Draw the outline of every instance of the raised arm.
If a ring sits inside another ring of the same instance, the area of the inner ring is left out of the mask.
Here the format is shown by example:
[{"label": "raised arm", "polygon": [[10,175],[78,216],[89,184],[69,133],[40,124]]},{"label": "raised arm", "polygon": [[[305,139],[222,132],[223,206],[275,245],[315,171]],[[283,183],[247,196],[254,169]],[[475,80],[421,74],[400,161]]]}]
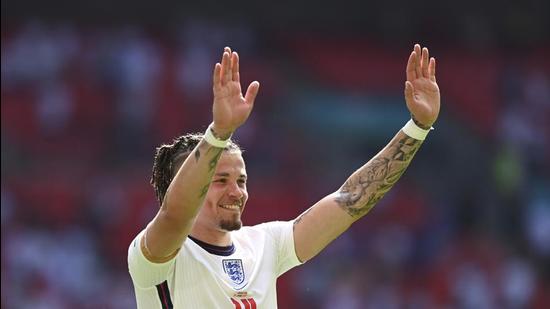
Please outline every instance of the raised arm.
[{"label": "raised arm", "polygon": [[[206,195],[223,148],[219,148],[210,144],[203,139],[185,160],[174,177],[167,190],[161,207],[155,218],[151,222],[146,229],[145,235],[142,239],[141,248],[147,258],[154,262],[163,262],[174,256],[189,233]],[[239,55],[226,47],[223,54],[221,63],[216,63],[213,74],[213,91],[214,95],[212,133],[217,139],[224,140],[228,139],[235,130],[244,123],[250,114],[254,101],[259,89],[259,82],[250,83],[244,98],[241,89],[239,71]]]},{"label": "raised arm", "polygon": [[407,106],[417,127],[411,124],[406,125],[404,129],[409,135],[401,129],[390,142],[374,157],[359,169],[353,173],[337,191],[327,196],[300,215],[294,222],[294,235],[296,252],[299,259],[304,262],[316,255],[333,240],[350,227],[350,225],[370,211],[373,207],[393,186],[401,176],[409,165],[422,143],[423,130],[429,129],[438,117],[440,105],[440,93],[435,77],[435,58],[429,58],[428,49],[417,44],[409,57],[406,70],[405,97]]}]

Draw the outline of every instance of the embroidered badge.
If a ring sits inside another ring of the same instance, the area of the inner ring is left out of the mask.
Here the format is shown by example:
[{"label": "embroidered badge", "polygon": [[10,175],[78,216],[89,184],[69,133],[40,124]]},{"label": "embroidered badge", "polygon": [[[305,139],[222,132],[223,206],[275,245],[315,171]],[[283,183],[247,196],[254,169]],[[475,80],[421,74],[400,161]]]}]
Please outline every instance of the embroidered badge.
[{"label": "embroidered badge", "polygon": [[234,284],[239,285],[243,283],[245,279],[245,275],[243,266],[242,261],[241,259],[224,259],[222,261],[224,272],[228,275],[230,279]]}]

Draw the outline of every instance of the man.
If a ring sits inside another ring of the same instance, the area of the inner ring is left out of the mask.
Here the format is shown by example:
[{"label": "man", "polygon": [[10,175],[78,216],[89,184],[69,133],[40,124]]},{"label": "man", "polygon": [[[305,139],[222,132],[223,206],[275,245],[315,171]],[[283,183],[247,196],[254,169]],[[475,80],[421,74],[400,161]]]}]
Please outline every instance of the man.
[{"label": "man", "polygon": [[292,221],[284,222],[271,222],[249,227],[242,227],[241,216],[248,197],[246,186],[247,176],[244,162],[239,147],[230,140],[231,135],[249,118],[259,87],[259,82],[251,82],[243,98],[240,83],[238,54],[225,47],[221,63],[215,65],[213,76],[213,121],[204,135],[188,135],[180,137],[171,144],[158,148],[154,164],[152,181],[161,207],[156,216],[129,246],[128,262],[139,308],[276,308],[276,279],[286,271],[312,258],[372,208],[396,182],[408,166],[439,114],[440,95],[435,76],[435,58],[429,58],[428,49],[417,44],[411,53],[406,68],[405,99],[412,118],[378,154],[350,176],[340,188],[328,195]]}]

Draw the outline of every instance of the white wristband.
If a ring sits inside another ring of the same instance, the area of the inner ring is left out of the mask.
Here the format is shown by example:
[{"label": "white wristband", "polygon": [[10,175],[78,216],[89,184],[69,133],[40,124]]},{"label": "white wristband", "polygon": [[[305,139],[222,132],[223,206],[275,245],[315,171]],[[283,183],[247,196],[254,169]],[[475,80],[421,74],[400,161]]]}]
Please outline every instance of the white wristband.
[{"label": "white wristband", "polygon": [[214,124],[210,124],[207,129],[204,135],[204,140],[211,145],[218,148],[226,148],[229,143],[231,135],[228,139],[224,140],[220,140],[213,135],[212,130],[212,125]]},{"label": "white wristband", "polygon": [[423,129],[416,125],[414,121],[411,118],[402,129],[403,132],[410,137],[419,140],[425,140],[426,137],[430,130],[433,130],[433,126],[429,129]]}]

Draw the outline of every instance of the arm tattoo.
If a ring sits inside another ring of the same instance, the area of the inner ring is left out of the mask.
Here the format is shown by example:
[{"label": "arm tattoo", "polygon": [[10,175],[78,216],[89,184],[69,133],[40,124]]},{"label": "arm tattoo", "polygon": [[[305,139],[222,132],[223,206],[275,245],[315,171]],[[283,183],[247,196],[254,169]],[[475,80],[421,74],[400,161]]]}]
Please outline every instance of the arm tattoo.
[{"label": "arm tattoo", "polygon": [[[214,172],[220,157],[224,149],[222,148],[211,147],[206,151],[207,155],[211,152],[214,151],[214,155],[210,160],[208,164],[209,169],[207,173],[212,174]],[[199,198],[201,198],[201,199],[205,197],[208,191],[211,182],[211,178],[210,181],[203,186],[199,194]],[[197,155],[198,152],[199,154],[199,149],[196,149],[195,157],[197,161],[201,154]]]},{"label": "arm tattoo", "polygon": [[200,193],[199,198],[201,198],[201,199],[205,197],[208,191],[210,184],[210,182],[208,183],[202,188]]},{"label": "arm tattoo", "polygon": [[213,147],[208,150],[209,153],[212,149],[213,150],[216,152],[213,158],[210,160],[209,165],[209,171],[210,173],[214,172],[215,169],[223,151],[223,148],[215,148]]},{"label": "arm tattoo", "polygon": [[312,208],[310,208],[308,209],[300,215],[299,216],[299,217],[295,219],[293,223],[293,227],[294,227],[298,224],[300,223],[303,218],[304,217],[310,212]]},{"label": "arm tattoo", "polygon": [[348,214],[354,218],[359,218],[369,212],[372,208],[398,180],[404,172],[422,143],[422,141],[405,136],[391,141],[387,148],[383,150],[370,161],[352,175],[337,192],[335,200],[339,206],[345,210]]},{"label": "arm tattoo", "polygon": [[196,161],[194,162],[198,162],[200,158],[200,150],[197,148],[195,151],[195,159]]}]

